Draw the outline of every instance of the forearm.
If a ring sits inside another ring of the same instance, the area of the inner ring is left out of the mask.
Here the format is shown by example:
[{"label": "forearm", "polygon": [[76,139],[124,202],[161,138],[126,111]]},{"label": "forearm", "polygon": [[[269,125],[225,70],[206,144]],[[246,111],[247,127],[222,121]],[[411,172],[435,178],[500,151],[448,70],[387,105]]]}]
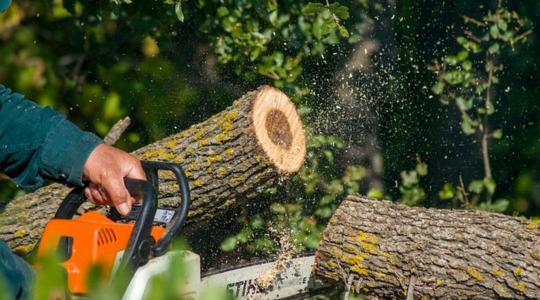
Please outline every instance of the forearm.
[{"label": "forearm", "polygon": [[103,141],[91,133],[82,131],[50,108],[41,108],[34,103],[25,99],[21,94],[13,93],[0,84],[0,170],[12,178],[22,188],[32,190],[42,185],[46,179],[78,185],[81,183],[83,167],[91,151]]}]

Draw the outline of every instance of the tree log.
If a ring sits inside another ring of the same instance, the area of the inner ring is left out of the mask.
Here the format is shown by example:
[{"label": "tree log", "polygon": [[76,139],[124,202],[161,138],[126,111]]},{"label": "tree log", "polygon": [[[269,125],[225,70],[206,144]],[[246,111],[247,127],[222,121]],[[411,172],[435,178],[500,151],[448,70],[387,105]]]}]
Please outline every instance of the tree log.
[{"label": "tree log", "polygon": [[[226,210],[246,203],[263,190],[277,183],[278,179],[286,177],[296,172],[302,165],[306,154],[305,135],[300,118],[294,105],[286,95],[277,89],[267,86],[263,86],[256,90],[246,94],[233,103],[231,107],[188,129],[146,146],[133,152],[139,159],[175,162],[182,165],[190,182],[192,201],[188,216],[187,227],[207,221]],[[11,202],[0,216],[0,238],[8,243],[10,247],[20,253],[26,253],[31,250],[40,236],[45,224],[54,214],[60,202],[70,190],[58,184],[53,184],[18,198]],[[160,207],[177,207],[177,186],[172,175],[164,172],[160,177]]]},{"label": "tree log", "polygon": [[339,207],[329,222],[316,255],[315,271],[322,279],[339,282],[351,282],[350,287],[356,291],[384,299],[404,299],[408,292],[418,299],[442,298],[447,299],[487,299],[508,298],[521,299],[540,299],[540,224],[521,218],[486,212],[457,210],[414,208],[386,201],[370,200],[350,195]]}]

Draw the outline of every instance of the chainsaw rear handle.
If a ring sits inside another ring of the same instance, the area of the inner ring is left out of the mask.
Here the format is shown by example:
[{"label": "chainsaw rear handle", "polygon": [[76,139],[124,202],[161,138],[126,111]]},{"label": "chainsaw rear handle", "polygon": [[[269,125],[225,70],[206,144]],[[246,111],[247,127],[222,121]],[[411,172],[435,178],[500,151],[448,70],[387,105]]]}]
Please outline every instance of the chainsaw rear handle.
[{"label": "chainsaw rear handle", "polygon": [[[124,178],[124,183],[131,196],[143,196],[143,201],[141,211],[137,217],[135,222],[134,227],[124,254],[124,258],[129,258],[130,262],[123,258],[120,267],[124,267],[128,262],[135,268],[145,263],[148,259],[150,255],[159,256],[165,253],[172,240],[180,231],[186,219],[190,201],[190,194],[188,181],[181,167],[175,164],[155,161],[141,161],[143,167],[148,181],[129,178]],[[173,219],[167,225],[167,230],[160,240],[153,246],[147,243],[153,221],[154,216],[157,210],[157,193],[159,186],[158,170],[167,170],[173,172],[177,180],[182,200],[174,215]],[[62,202],[55,215],[55,218],[64,219],[71,219],[86,199],[83,192],[84,187],[77,187],[71,191],[68,195]],[[114,208],[111,209],[115,212]]]}]

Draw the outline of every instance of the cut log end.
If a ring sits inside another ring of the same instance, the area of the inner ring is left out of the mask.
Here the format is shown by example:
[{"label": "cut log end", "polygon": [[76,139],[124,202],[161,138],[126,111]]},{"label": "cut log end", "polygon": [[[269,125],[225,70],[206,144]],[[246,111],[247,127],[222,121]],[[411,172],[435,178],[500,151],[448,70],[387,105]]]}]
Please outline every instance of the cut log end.
[{"label": "cut log end", "polygon": [[306,139],[301,120],[294,105],[287,95],[279,90],[272,87],[267,86],[260,89],[253,103],[251,115],[254,132],[263,152],[274,165],[276,169],[279,173],[286,174],[297,172],[303,164],[306,153]]}]

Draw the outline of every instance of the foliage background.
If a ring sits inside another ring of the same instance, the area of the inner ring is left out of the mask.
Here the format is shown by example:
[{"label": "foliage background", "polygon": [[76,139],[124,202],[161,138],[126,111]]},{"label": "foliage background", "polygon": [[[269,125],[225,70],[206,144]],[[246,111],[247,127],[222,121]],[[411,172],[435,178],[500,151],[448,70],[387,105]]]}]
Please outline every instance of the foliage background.
[{"label": "foliage background", "polygon": [[[459,207],[463,204],[439,193],[458,186],[460,176],[465,183],[483,177],[480,146],[475,137],[462,134],[459,113],[453,106],[445,106],[431,89],[438,79],[428,68],[433,62],[459,50],[456,40],[467,28],[462,15],[480,19],[498,6],[498,1],[379,1],[359,0],[313,3],[309,1],[278,0],[236,1],[231,0],[137,1],[20,0],[14,2],[8,11],[0,16],[0,82],[40,104],[54,107],[82,128],[103,136],[120,117],[130,115],[133,124],[118,146],[128,151],[186,128],[225,108],[238,96],[263,84],[272,84],[282,89],[293,98],[304,118],[310,136],[307,166],[291,181],[263,194],[259,204],[246,208],[243,213],[232,213],[214,222],[223,230],[217,236],[230,235],[219,243],[210,243],[207,234],[217,232],[211,227],[189,242],[203,257],[208,265],[229,255],[222,252],[236,250],[235,255],[262,254],[274,251],[280,244],[268,234],[267,227],[287,228],[301,247],[314,248],[325,223],[344,195],[359,192],[376,198],[387,197],[410,204],[440,207]],[[493,198],[507,200],[508,204],[496,210],[531,217],[540,216],[540,43],[540,2],[530,0],[502,2],[503,6],[520,14],[532,30],[527,42],[499,54],[496,61],[505,66],[494,92],[496,111],[490,119],[503,133],[502,138],[490,143],[490,158],[496,187]],[[4,204],[21,193],[7,180],[0,180],[0,201]]]}]

